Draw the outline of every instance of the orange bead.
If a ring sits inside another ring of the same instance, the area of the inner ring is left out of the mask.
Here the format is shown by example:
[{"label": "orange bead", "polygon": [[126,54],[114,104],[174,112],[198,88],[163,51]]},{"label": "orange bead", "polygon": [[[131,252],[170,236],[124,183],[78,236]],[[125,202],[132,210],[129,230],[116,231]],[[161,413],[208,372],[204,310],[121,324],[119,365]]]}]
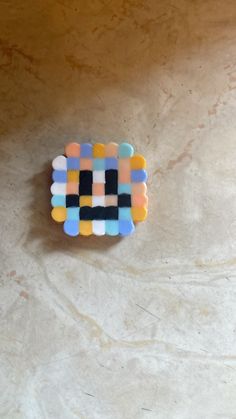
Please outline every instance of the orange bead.
[{"label": "orange bead", "polygon": [[132,217],[134,222],[144,221],[146,219],[147,215],[147,209],[144,207],[132,207],[131,210]]},{"label": "orange bead", "polygon": [[92,234],[92,221],[80,221],[79,226],[79,232],[81,235],[88,236]]},{"label": "orange bead", "polygon": [[80,196],[80,207],[82,207],[87,206],[92,207],[92,196]]},{"label": "orange bead", "polygon": [[93,150],[93,157],[96,158],[104,158],[105,156],[105,145],[100,143],[96,143],[95,145],[94,143]]},{"label": "orange bead", "polygon": [[74,142],[69,144],[65,147],[65,153],[67,156],[68,157],[79,157],[80,155],[80,144]]},{"label": "orange bead", "polygon": [[75,170],[68,170],[67,173],[67,181],[70,182],[74,182],[78,183],[79,181],[79,171]]},{"label": "orange bead", "polygon": [[135,170],[144,169],[146,168],[146,162],[145,158],[141,155],[139,155],[137,154],[130,158],[130,161],[131,169]]},{"label": "orange bead", "polygon": [[51,215],[53,219],[57,222],[64,222],[66,219],[67,214],[66,213],[66,208],[64,207],[54,207],[51,212]]}]

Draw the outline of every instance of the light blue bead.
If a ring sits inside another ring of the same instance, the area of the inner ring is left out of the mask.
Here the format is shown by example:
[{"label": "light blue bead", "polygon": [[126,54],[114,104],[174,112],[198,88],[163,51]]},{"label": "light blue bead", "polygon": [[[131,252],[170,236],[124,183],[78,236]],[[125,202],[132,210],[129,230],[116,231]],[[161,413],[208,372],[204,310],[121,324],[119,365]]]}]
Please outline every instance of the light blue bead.
[{"label": "light blue bead", "polygon": [[122,194],[124,193],[131,194],[131,184],[118,184],[118,194]]},{"label": "light blue bead", "polygon": [[65,207],[66,205],[66,199],[65,195],[53,195],[51,199],[51,205],[54,207]]},{"label": "light blue bead", "polygon": [[61,170],[54,170],[52,176],[54,182],[62,183],[66,183],[67,181],[67,171]]},{"label": "light blue bead", "polygon": [[105,170],[105,159],[100,158],[97,158],[93,159],[93,170]]},{"label": "light blue bead", "polygon": [[88,143],[85,143],[80,145],[80,156],[83,157],[92,157],[92,145]]},{"label": "light blue bead", "polygon": [[64,224],[64,231],[67,235],[72,236],[77,236],[79,233],[79,222],[75,220],[66,220]]},{"label": "light blue bead", "polygon": [[131,208],[126,207],[122,207],[118,209],[119,213],[119,220],[131,220],[132,218],[131,212]]},{"label": "light blue bead", "polygon": [[70,170],[79,170],[80,166],[80,159],[76,157],[68,157],[67,160],[67,169]]},{"label": "light blue bead", "polygon": [[114,157],[109,157],[111,158],[106,158],[105,161],[105,169],[108,170],[113,169],[117,170],[118,168],[118,159]]},{"label": "light blue bead", "polygon": [[141,182],[145,182],[147,179],[147,174],[146,170],[141,169],[139,170],[131,170],[131,182],[137,183]]},{"label": "light blue bead", "polygon": [[119,223],[119,234],[123,236],[129,235],[133,233],[135,229],[133,221],[129,220],[120,220]]},{"label": "light blue bead", "polygon": [[106,234],[111,236],[115,236],[119,234],[119,222],[115,220],[111,220],[107,221],[106,219],[105,224],[105,230]]},{"label": "light blue bead", "polygon": [[74,207],[70,207],[68,208],[67,209],[67,220],[74,220],[78,221],[79,219],[79,210],[81,209]]},{"label": "light blue bead", "polygon": [[133,146],[127,143],[123,143],[119,145],[119,157],[124,157],[122,158],[129,157],[133,156],[134,152],[134,150]]}]

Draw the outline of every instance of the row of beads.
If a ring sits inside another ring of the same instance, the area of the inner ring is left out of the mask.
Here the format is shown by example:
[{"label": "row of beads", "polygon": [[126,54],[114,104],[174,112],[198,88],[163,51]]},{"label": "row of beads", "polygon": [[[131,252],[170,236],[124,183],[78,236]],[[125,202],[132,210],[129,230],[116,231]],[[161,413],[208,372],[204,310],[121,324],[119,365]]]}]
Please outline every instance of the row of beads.
[{"label": "row of beads", "polygon": [[96,170],[121,169],[127,169],[136,170],[145,169],[146,165],[145,159],[139,155],[134,156],[130,158],[117,158],[113,157],[103,158],[91,158],[71,157],[67,157],[60,155],[62,156],[58,156],[53,160],[52,165],[55,170]]},{"label": "row of beads", "polygon": [[[118,184],[131,183],[139,183],[146,182],[147,175],[145,170],[132,170],[131,172],[127,171],[119,171],[117,177],[118,175]],[[59,170],[54,171],[52,176],[55,183],[60,183],[64,184],[68,182],[80,182],[80,172],[75,170],[65,171]],[[106,171],[92,171],[92,175],[91,180],[92,183],[106,183],[106,173],[112,171],[108,170]]]},{"label": "row of beads", "polygon": [[[70,182],[65,185],[56,183],[51,187],[51,191],[53,195],[52,199],[54,203],[53,206],[62,205],[57,203],[57,198],[53,197],[59,195],[74,194],[78,194],[79,186],[78,182]],[[118,192],[117,190],[118,195],[123,193],[130,194],[134,196],[138,195],[146,195],[146,183],[138,183],[136,184],[118,184]],[[97,196],[105,196],[105,183],[96,183],[92,185],[92,195]]]},{"label": "row of beads", "polygon": [[[108,206],[131,207],[138,207],[147,206],[148,200],[147,195],[131,195],[121,194],[119,195],[104,195],[98,196],[94,195],[90,196],[91,195],[85,196],[78,196],[78,203],[79,203],[78,207],[87,206],[93,207],[98,206],[104,206],[104,207]],[[51,200],[52,207],[68,207],[67,197],[71,197],[71,193],[67,195],[54,195]]]},{"label": "row of beads", "polygon": [[[143,221],[147,215],[147,209],[144,207],[130,207],[132,208],[124,207],[120,208],[111,206],[107,207],[93,207],[94,211],[100,208],[105,211],[107,209],[117,209],[117,216],[111,218],[126,219],[124,220],[131,219],[135,222]],[[52,217],[55,221],[59,222],[63,222],[68,219],[75,220],[73,219],[80,220],[80,211],[84,208],[88,211],[92,207],[85,207],[87,206],[79,208],[77,207],[64,208],[66,207],[54,207],[51,212]],[[103,214],[102,216],[97,218],[103,220],[106,218]]]},{"label": "row of beads", "polygon": [[99,221],[101,220],[87,221],[66,220],[64,224],[64,232],[68,235],[72,236],[76,236],[80,234],[86,236],[93,234],[101,236],[106,234],[112,236],[122,235],[123,236],[131,234],[134,230],[134,225],[133,221],[129,220],[113,220]]},{"label": "row of beads", "polygon": [[120,158],[132,157],[134,153],[134,149],[131,145],[127,143],[123,143],[119,145],[115,143],[111,143],[107,144],[98,143],[93,145],[89,143],[80,144],[76,143],[71,143],[66,146],[65,150],[65,154],[69,157],[91,157],[95,158],[114,157],[122,157]]}]

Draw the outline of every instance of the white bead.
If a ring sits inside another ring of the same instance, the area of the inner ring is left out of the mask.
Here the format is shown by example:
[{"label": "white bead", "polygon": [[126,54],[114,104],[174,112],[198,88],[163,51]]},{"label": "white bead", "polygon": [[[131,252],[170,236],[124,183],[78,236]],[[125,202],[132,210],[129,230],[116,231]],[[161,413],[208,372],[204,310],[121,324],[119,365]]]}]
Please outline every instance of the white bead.
[{"label": "white bead", "polygon": [[93,234],[100,236],[105,234],[105,221],[95,220],[91,222],[93,223],[92,224]]},{"label": "white bead", "polygon": [[105,183],[105,171],[93,171],[93,183]]},{"label": "white bead", "polygon": [[105,196],[92,196],[92,207],[100,206],[104,207],[105,205]]},{"label": "white bead", "polygon": [[59,155],[61,156],[58,156],[54,159],[52,163],[52,167],[56,170],[67,170],[67,160],[65,156]]},{"label": "white bead", "polygon": [[60,183],[54,182],[51,186],[51,193],[54,195],[66,195],[66,183]]}]

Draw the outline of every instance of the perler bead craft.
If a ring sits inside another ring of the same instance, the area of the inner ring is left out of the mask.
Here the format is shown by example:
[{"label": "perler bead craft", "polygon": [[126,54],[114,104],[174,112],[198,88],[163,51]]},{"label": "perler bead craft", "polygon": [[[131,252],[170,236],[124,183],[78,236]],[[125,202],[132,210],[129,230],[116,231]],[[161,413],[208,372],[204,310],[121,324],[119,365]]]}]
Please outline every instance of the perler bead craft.
[{"label": "perler bead craft", "polygon": [[142,155],[135,154],[132,146],[127,143],[118,144],[114,143],[105,144],[86,144],[70,143],[65,148],[65,155],[61,155],[55,158],[52,163],[53,171],[52,177],[54,182],[51,187],[52,198],[51,203],[53,208],[51,214],[55,222],[64,223],[64,232],[70,236],[82,235],[87,236],[92,234],[100,236],[105,234],[112,236],[120,235],[125,236],[134,232],[136,222],[143,221],[147,215],[147,207],[146,182],[147,178],[146,167],[146,161]]}]

